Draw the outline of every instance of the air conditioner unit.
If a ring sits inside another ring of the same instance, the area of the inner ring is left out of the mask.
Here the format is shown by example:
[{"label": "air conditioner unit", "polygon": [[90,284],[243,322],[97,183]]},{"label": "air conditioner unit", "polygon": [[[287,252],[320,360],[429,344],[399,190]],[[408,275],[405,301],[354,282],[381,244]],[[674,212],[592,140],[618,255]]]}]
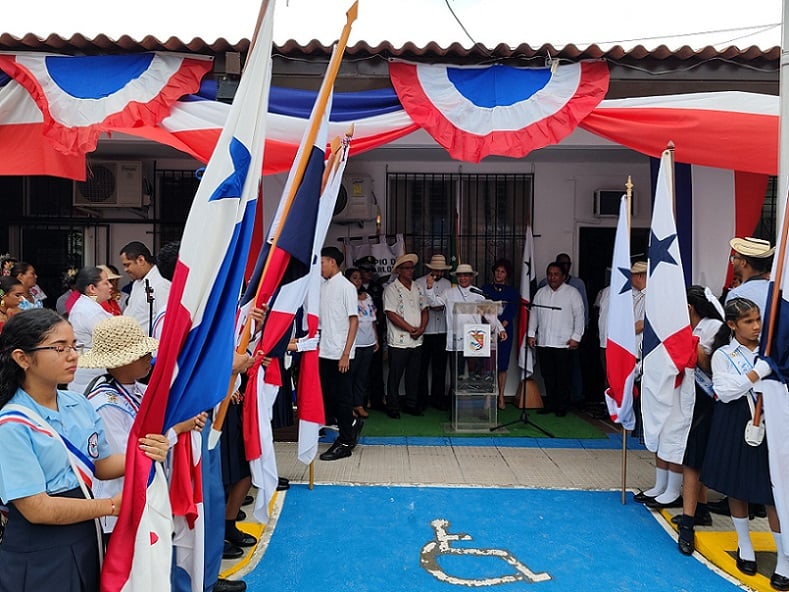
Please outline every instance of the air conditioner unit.
[{"label": "air conditioner unit", "polygon": [[[621,197],[627,193],[622,189],[599,189],[594,192],[594,215],[597,217],[618,217],[619,215]],[[631,216],[635,213],[635,193],[631,194],[630,211]]]},{"label": "air conditioner unit", "polygon": [[101,207],[115,207],[138,208],[142,206],[142,163],[138,161],[92,161],[88,167],[86,181],[75,181],[73,187],[73,205],[78,206]]},{"label": "air conditioner unit", "polygon": [[366,175],[348,175],[343,180],[334,210],[332,222],[344,223],[361,222],[375,219],[377,213],[372,190],[372,179]]}]

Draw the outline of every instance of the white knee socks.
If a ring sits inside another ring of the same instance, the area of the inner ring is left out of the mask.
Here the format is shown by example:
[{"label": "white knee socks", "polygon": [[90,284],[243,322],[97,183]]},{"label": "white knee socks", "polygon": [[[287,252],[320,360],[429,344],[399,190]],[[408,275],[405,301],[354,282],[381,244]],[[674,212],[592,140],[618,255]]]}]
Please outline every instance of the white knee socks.
[{"label": "white knee socks", "polygon": [[645,491],[644,495],[651,497],[656,497],[664,492],[666,489],[668,481],[668,469],[656,468],[656,472],[655,487]]},{"label": "white knee socks", "polygon": [[782,540],[782,534],[777,532],[772,532],[776,544],[777,552],[777,560],[775,569],[775,573],[784,576],[789,577],[789,558],[785,553]]},{"label": "white knee socks", "polygon": [[732,520],[738,539],[738,545],[740,552],[740,558],[744,560],[755,560],[755,554],[750,537],[749,530],[749,519],[747,516],[743,518],[737,518],[732,516]]}]

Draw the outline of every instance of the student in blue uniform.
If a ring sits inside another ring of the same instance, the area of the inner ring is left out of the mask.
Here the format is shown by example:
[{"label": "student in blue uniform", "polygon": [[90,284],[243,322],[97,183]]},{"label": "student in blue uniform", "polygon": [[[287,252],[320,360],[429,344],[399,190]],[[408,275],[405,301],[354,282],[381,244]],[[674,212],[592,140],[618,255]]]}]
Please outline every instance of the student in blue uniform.
[{"label": "student in blue uniform", "polygon": [[714,391],[718,398],[714,405],[706,452],[700,477],[705,486],[727,495],[730,512],[738,543],[736,562],[737,568],[747,575],[754,575],[757,571],[755,551],[750,538],[748,502],[765,504],[769,523],[777,548],[777,563],[771,578],[771,586],[778,590],[789,591],[789,563],[784,552],[780,525],[774,504],[769,472],[767,442],[745,441],[745,425],[752,420],[756,383],[771,373],[770,366],[763,360],[758,359],[759,338],[761,329],[760,309],[753,301],[743,298],[735,298],[726,302],[725,313],[726,325],[721,328],[714,341],[711,365]]},{"label": "student in blue uniform", "polygon": [[[109,455],[102,423],[84,396],[56,388],[73,380],[79,354],[71,325],[55,312],[47,309],[34,309],[17,314],[6,323],[0,336],[0,498],[8,505],[9,513],[3,542],[0,546],[0,592],[40,591],[54,587],[63,592],[93,592],[99,590],[99,534],[95,518],[119,515],[121,496],[93,499],[88,487],[81,487],[76,470],[85,475],[82,480],[86,486],[92,475],[109,480],[123,474],[125,455]],[[140,439],[140,447],[148,457],[158,461],[164,460],[169,445],[162,435],[150,435]]]}]

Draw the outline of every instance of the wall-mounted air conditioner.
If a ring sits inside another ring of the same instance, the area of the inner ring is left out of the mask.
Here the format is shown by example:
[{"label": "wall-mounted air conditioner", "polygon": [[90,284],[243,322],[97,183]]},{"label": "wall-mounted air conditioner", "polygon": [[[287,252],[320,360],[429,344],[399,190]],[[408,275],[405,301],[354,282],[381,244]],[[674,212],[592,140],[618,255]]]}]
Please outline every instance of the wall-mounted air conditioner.
[{"label": "wall-mounted air conditioner", "polygon": [[78,206],[99,207],[138,208],[142,206],[142,187],[143,183],[142,172],[142,163],[138,161],[93,161],[89,163],[85,181],[75,181],[73,187],[73,205]]},{"label": "wall-mounted air conditioner", "polygon": [[[619,213],[621,197],[627,193],[622,189],[599,189],[594,192],[594,215],[597,217],[618,217]],[[635,192],[631,196],[631,217],[635,212]]]},{"label": "wall-mounted air conditioner", "polygon": [[334,210],[333,222],[343,223],[362,222],[376,219],[377,211],[372,189],[372,179],[366,175],[346,175],[342,183]]}]

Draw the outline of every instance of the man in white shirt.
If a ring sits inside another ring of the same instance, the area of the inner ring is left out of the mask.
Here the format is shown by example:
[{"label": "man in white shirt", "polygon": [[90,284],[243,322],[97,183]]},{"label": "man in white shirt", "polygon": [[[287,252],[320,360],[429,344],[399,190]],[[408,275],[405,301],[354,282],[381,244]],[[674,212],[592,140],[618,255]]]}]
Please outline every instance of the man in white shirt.
[{"label": "man in white shirt", "polygon": [[585,324],[583,303],[579,291],[565,282],[566,275],[562,266],[558,262],[553,262],[546,267],[547,285],[537,291],[532,302],[533,307],[529,316],[528,347],[537,348],[537,354],[546,389],[546,406],[538,412],[547,413],[554,411],[557,417],[565,416],[570,403],[571,376],[569,370],[571,366],[571,351],[577,349],[583,335]]},{"label": "man in white shirt", "polygon": [[384,309],[387,319],[387,336],[389,371],[387,382],[387,415],[394,419],[400,419],[399,390],[401,379],[405,373],[406,404],[403,411],[412,415],[424,415],[419,403],[419,376],[422,346],[422,337],[428,322],[427,306],[423,290],[413,281],[414,267],[419,258],[414,254],[405,254],[396,260],[393,269],[396,279],[385,288],[383,297]]},{"label": "man in white shirt", "polygon": [[775,248],[767,241],[751,237],[742,238],[735,237],[730,240],[730,245],[733,251],[730,257],[734,276],[740,279],[741,283],[726,294],[726,304],[735,297],[746,298],[756,303],[760,310],[764,321],[768,292],[770,276]]},{"label": "man in white shirt", "polygon": [[[428,309],[428,323],[423,336],[423,340],[419,379],[420,404],[425,407],[428,399],[434,407],[441,410],[448,410],[450,403],[446,385],[447,354],[446,349],[446,318],[444,306],[433,306]],[[447,264],[444,255],[435,254],[425,266],[429,269],[427,274],[414,280],[424,292],[427,288],[426,283],[427,275],[433,276],[435,293],[440,294],[452,287],[450,281],[443,277],[445,271],[450,270],[451,266]],[[428,388],[428,375],[431,375],[430,388]]]},{"label": "man in white shirt", "polygon": [[339,270],[345,258],[337,247],[325,247],[321,252],[321,275],[326,280],[320,287],[320,325],[319,370],[327,423],[331,423],[331,418],[336,418],[339,431],[338,437],[329,449],[319,456],[321,460],[335,460],[351,456],[363,423],[361,417],[354,420],[353,411],[351,364],[355,354],[355,339],[358,326],[358,300],[356,288]]},{"label": "man in white shirt", "polygon": [[166,307],[170,289],[170,282],[161,276],[150,251],[145,245],[138,241],[133,241],[124,246],[120,251],[121,262],[125,271],[133,281],[130,295],[123,315],[134,318],[148,337],[152,334],[153,320],[161,310]]}]

